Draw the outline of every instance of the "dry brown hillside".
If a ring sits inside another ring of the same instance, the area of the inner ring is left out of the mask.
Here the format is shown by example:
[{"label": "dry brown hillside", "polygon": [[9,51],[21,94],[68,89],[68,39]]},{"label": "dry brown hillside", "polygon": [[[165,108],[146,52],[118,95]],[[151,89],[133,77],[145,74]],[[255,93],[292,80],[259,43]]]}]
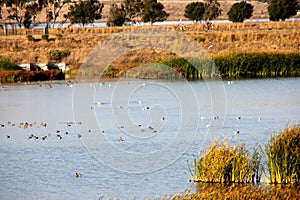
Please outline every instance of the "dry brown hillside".
[{"label": "dry brown hillside", "polygon": [[[168,30],[176,30],[196,40],[209,54],[219,54],[231,52],[295,52],[300,51],[300,20],[293,22],[279,22],[257,23],[249,22],[241,23],[215,24],[213,31],[206,31],[203,24],[187,26],[185,31],[179,31],[176,26],[167,26],[163,27],[153,26],[135,27],[137,26],[100,28],[72,28],[50,29],[50,41],[41,40],[42,35],[32,35],[37,41],[29,41],[23,29],[23,35],[16,35],[0,36],[0,56],[10,57],[14,62],[21,63],[39,62],[44,63],[48,62],[47,51],[51,49],[66,50],[70,51],[71,55],[62,61],[74,66],[79,66],[84,60],[90,51],[97,47],[101,42],[119,32],[126,31],[137,31],[141,29],[164,28]],[[169,55],[158,52],[149,52],[144,54],[138,54],[130,60],[131,64],[134,61],[140,62],[147,61],[151,56],[159,59]],[[126,57],[121,59],[125,67],[126,65]]]}]

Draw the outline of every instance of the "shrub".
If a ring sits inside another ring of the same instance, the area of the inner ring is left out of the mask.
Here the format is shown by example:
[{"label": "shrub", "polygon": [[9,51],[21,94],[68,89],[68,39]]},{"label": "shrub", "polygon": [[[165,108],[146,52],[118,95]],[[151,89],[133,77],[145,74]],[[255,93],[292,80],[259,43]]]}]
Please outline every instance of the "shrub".
[{"label": "shrub", "polygon": [[62,34],[56,34],[57,39],[61,39],[63,37]]},{"label": "shrub", "polygon": [[19,69],[17,65],[14,63],[8,58],[4,57],[0,57],[0,69],[5,70],[17,70]]},{"label": "shrub", "polygon": [[52,49],[48,51],[47,54],[48,58],[51,60],[60,61],[64,58],[68,57],[71,53],[69,50],[62,50]]},{"label": "shrub", "polygon": [[31,35],[27,35],[26,37],[28,41],[35,41],[35,38]]},{"label": "shrub", "polygon": [[267,157],[267,168],[269,173],[268,182],[276,184],[279,183],[291,183],[300,184],[300,124],[297,124],[290,127],[286,127],[281,133],[277,135],[273,135],[270,140],[265,149]]},{"label": "shrub", "polygon": [[49,39],[49,35],[47,34],[43,34],[42,36],[42,40],[44,40],[48,41]]},{"label": "shrub", "polygon": [[199,42],[204,42],[205,40],[206,39],[200,36],[197,38],[198,43]]}]

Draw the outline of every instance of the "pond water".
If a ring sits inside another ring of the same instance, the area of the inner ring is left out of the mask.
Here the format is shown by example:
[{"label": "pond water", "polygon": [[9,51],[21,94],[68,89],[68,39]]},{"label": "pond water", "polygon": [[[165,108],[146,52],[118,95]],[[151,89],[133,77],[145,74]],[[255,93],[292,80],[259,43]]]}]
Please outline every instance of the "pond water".
[{"label": "pond water", "polygon": [[[115,198],[134,199],[169,197],[195,186],[190,181],[189,166],[192,167],[193,159],[215,139],[227,140],[234,144],[245,142],[250,149],[259,144],[266,144],[272,133],[280,131],[288,124],[300,123],[300,78],[285,78],[283,79],[258,79],[214,82],[214,81],[200,82],[141,80],[123,80],[100,83],[81,82],[70,84],[64,81],[56,82],[8,85],[1,85],[0,94],[0,171],[0,199],[84,199]],[[74,173],[81,173],[81,177],[76,177]]]}]

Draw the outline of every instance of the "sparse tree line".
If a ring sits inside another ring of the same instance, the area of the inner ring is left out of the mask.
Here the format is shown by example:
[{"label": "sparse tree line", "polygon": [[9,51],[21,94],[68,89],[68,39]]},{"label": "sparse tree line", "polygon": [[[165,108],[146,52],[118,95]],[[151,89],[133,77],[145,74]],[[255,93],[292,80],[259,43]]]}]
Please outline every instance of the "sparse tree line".
[{"label": "sparse tree line", "polygon": [[[0,0],[0,20],[2,21],[11,20],[20,27],[30,28],[35,22],[37,15],[41,14],[42,10],[45,11],[44,19],[47,25],[56,23],[58,17],[63,18],[65,23],[68,21],[72,24],[77,23],[84,26],[97,20],[101,19],[104,5],[100,0],[77,0],[79,1],[70,0]],[[130,24],[134,24],[142,22],[152,24],[159,21],[166,21],[169,15],[164,9],[164,5],[156,0],[125,0],[120,3],[112,3],[110,6],[109,15],[107,23],[108,26],[121,26]],[[199,21],[204,20],[208,21],[216,18],[221,14],[220,3],[216,0],[206,0],[203,2],[192,2],[185,7],[184,17],[196,22]],[[284,20],[296,15],[298,9],[300,9],[299,0],[265,0],[269,4],[268,11],[270,20],[275,21]],[[253,13],[253,6],[245,1],[234,3],[227,14],[230,21],[235,22],[242,22],[246,19],[249,19]],[[68,9],[67,13],[62,14],[62,8],[68,5]]]}]

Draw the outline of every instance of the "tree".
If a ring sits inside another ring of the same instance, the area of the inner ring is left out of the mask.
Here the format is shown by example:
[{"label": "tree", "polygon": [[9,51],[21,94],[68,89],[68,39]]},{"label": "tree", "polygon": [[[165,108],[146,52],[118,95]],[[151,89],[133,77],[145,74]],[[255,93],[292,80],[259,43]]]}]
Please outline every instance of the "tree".
[{"label": "tree", "polygon": [[156,1],[158,0],[144,0],[144,9],[142,17],[143,22],[150,22],[151,26],[154,22],[161,21],[165,21],[169,15],[165,10],[164,12],[164,6],[159,2]]},{"label": "tree", "polygon": [[94,0],[91,0],[87,1],[80,1],[69,7],[69,11],[68,14],[64,15],[65,18],[71,20],[69,21],[73,24],[76,23],[80,23],[83,27],[87,24],[92,23],[96,20],[99,19],[101,19],[102,15],[101,15],[103,7],[104,7],[103,3],[98,2],[100,1]]},{"label": "tree", "polygon": [[34,2],[33,3],[27,4],[25,10],[26,8],[23,24],[25,28],[30,28],[31,23],[35,21],[36,17],[37,16],[40,11],[41,13],[41,9],[38,3]]},{"label": "tree", "polygon": [[2,18],[2,1],[0,4],[0,21]]},{"label": "tree", "polygon": [[126,12],[126,20],[130,22],[137,23],[135,22],[140,21],[140,19],[142,16],[144,9],[144,1],[142,0],[125,0],[124,3],[124,8]]},{"label": "tree", "polygon": [[64,5],[69,3],[72,1],[70,0],[38,0],[40,1],[44,1],[43,3],[46,7],[46,13],[47,22],[53,21],[53,23],[54,25],[56,21],[59,16],[60,12]]},{"label": "tree", "polygon": [[253,7],[252,5],[247,3],[243,1],[242,2],[233,4],[228,13],[227,14],[230,21],[235,22],[242,22],[246,19],[249,19],[252,15],[253,11]]},{"label": "tree", "polygon": [[203,16],[205,11],[205,7],[204,3],[200,2],[191,2],[193,3],[189,3],[185,8],[185,10],[184,17],[185,17],[193,21],[198,21],[203,19]]},{"label": "tree", "polygon": [[113,3],[110,7],[110,11],[109,18],[107,24],[109,26],[121,26],[125,23],[126,19],[126,14],[125,9],[123,4],[121,4],[120,8],[117,4]]},{"label": "tree", "polygon": [[210,21],[208,20],[212,20],[216,18],[220,15],[221,15],[220,2],[219,4],[218,0],[206,0],[205,7],[204,19]]},{"label": "tree", "polygon": [[299,6],[297,0],[271,0],[270,5],[269,3],[268,9],[269,17],[271,21],[275,21],[284,20],[289,18],[297,14],[297,9],[299,9]]},{"label": "tree", "polygon": [[8,8],[7,7],[8,15],[8,19],[10,19],[16,21],[20,29],[22,26],[22,25],[25,15],[26,11],[25,7],[26,7],[27,0],[4,0],[3,3],[5,3]]}]

